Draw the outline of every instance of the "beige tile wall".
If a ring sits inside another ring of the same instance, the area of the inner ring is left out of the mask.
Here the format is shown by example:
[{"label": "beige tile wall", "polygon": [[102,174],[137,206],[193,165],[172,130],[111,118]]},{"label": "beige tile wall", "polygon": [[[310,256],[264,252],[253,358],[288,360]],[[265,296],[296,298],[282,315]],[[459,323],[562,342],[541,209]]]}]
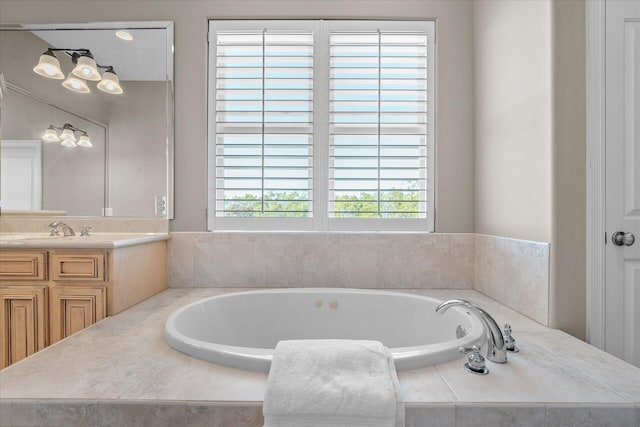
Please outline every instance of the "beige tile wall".
[{"label": "beige tile wall", "polygon": [[475,289],[548,327],[549,320],[549,243],[544,243],[477,234],[475,238]]},{"label": "beige tile wall", "polygon": [[169,287],[344,287],[367,288],[449,288],[472,289],[474,280],[474,234],[388,233],[355,233],[215,232],[209,233],[177,232],[172,234],[169,246]]},{"label": "beige tile wall", "polygon": [[177,288],[194,287],[339,287],[401,289],[476,289],[531,318],[548,326],[549,244],[473,234],[399,233],[200,232],[173,232],[169,241],[168,286]]}]

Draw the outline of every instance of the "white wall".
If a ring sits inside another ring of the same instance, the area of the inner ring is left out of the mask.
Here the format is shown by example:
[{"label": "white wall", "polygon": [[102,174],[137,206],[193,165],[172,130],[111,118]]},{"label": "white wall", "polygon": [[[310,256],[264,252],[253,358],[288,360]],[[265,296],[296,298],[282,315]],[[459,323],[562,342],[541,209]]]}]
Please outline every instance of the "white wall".
[{"label": "white wall", "polygon": [[474,2],[475,110],[476,155],[475,160],[475,231],[479,233],[550,242],[549,320],[551,326],[562,329],[580,338],[585,337],[585,217],[586,205],[585,42],[585,9],[583,0],[569,0],[554,2],[544,0],[498,1]]},{"label": "white wall", "polygon": [[0,22],[86,22],[97,21],[170,20],[175,22],[176,153],[175,158],[175,218],[170,227],[175,231],[206,231],[206,128],[207,18],[308,18],[435,19],[437,35],[437,90],[436,205],[437,209],[436,232],[473,232],[473,112],[472,61],[472,3],[467,1],[427,0],[222,0],[200,1],[195,0],[159,1],[132,0],[125,2],[106,0],[100,2],[65,0],[3,0],[0,4]]},{"label": "white wall", "polygon": [[476,154],[475,159],[475,231],[484,234],[548,242],[551,236],[551,159],[552,125],[551,121],[552,91],[551,64],[551,3],[547,0],[527,0],[517,1],[487,0],[474,3],[475,109]]}]

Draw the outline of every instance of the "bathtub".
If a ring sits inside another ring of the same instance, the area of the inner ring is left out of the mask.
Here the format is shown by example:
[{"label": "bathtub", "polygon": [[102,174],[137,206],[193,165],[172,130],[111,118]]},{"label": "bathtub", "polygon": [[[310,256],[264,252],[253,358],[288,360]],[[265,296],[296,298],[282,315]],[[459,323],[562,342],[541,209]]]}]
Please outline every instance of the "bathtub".
[{"label": "bathtub", "polygon": [[[441,301],[428,297],[396,292],[332,288],[304,289],[289,288],[227,294],[204,299],[184,306],[173,312],[165,323],[164,336],[167,343],[176,350],[206,361],[235,368],[268,372],[277,342],[281,340],[302,339],[355,339],[378,340],[391,349],[397,370],[415,369],[445,362],[461,356],[457,351],[460,346],[469,347],[482,341],[484,329],[479,319],[460,307],[454,307],[442,315],[435,312],[435,308]],[[456,330],[460,324],[467,332],[465,336],[457,338]]]}]

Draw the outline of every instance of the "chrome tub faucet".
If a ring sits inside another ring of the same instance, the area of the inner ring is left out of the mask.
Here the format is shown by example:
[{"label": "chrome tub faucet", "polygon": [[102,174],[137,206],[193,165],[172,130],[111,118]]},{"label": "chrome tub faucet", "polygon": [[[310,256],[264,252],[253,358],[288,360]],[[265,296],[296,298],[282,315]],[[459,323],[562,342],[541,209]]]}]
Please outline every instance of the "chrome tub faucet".
[{"label": "chrome tub faucet", "polygon": [[501,329],[491,315],[481,308],[467,301],[463,300],[452,299],[442,303],[436,308],[436,312],[442,314],[447,311],[450,307],[457,306],[464,306],[480,318],[485,328],[487,344],[487,353],[486,358],[493,362],[500,363],[507,363],[507,351],[504,338]]}]

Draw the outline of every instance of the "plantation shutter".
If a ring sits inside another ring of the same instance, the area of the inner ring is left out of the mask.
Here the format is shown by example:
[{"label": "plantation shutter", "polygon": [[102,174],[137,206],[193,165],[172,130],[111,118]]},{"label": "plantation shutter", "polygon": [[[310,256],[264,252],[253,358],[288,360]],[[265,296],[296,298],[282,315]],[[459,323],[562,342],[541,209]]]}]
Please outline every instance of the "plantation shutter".
[{"label": "plantation shutter", "polygon": [[427,190],[427,107],[429,94],[427,84],[427,33],[418,31],[332,31],[329,37],[330,50],[329,161],[329,218],[427,218],[427,209]]},{"label": "plantation shutter", "polygon": [[300,30],[292,31],[272,31],[262,29],[242,31],[215,31],[215,216],[221,217],[312,217],[313,159],[313,32]]}]

